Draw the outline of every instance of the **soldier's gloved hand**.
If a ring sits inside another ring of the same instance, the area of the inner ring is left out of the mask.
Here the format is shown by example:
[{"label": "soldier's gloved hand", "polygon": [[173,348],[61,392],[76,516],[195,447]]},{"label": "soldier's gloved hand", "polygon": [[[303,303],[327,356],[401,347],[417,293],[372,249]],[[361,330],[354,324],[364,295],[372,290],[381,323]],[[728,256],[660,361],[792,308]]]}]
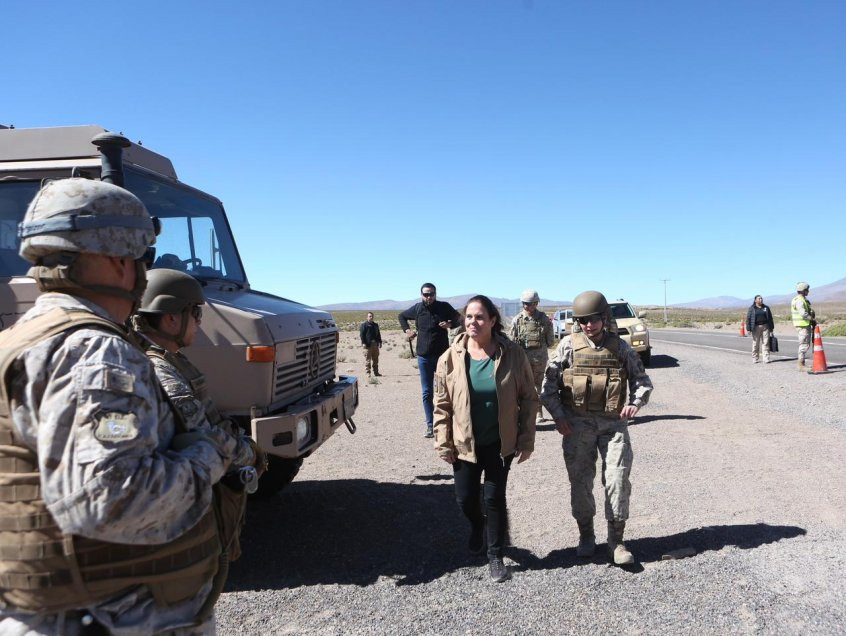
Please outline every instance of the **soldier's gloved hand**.
[{"label": "soldier's gloved hand", "polygon": [[250,438],[247,438],[255,453],[255,460],[253,464],[257,472],[259,478],[268,468],[268,456],[258,445],[255,441]]}]

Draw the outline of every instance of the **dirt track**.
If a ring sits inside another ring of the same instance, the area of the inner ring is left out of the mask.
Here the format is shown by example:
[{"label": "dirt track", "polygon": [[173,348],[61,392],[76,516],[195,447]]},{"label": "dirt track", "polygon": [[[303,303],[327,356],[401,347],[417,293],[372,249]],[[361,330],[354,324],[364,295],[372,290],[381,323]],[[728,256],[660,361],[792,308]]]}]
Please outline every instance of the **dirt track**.
[{"label": "dirt track", "polygon": [[[450,467],[439,460],[424,437],[417,370],[397,353],[403,350],[398,333],[388,334],[394,348],[384,347],[380,384],[363,382],[355,436],[342,431],[307,461],[295,483],[274,500],[250,505],[243,559],[234,565],[227,592],[218,605],[219,634],[283,633],[300,634],[595,633],[841,633],[846,616],[846,570],[845,417],[846,397],[846,370],[816,377],[797,373],[789,362],[753,366],[748,357],[667,345],[653,354],[654,397],[631,428],[634,451],[632,513],[626,537],[639,563],[626,570],[609,566],[602,549],[592,561],[577,560],[573,548],[577,531],[567,509],[569,494],[557,432],[548,424],[539,428],[534,457],[512,470],[509,486],[512,546],[505,554],[515,573],[512,582],[490,584],[484,562],[466,553],[466,526],[454,502]],[[340,371],[362,375],[363,362],[353,334],[342,335]],[[663,553],[692,547],[697,555],[683,560],[660,560]]]}]

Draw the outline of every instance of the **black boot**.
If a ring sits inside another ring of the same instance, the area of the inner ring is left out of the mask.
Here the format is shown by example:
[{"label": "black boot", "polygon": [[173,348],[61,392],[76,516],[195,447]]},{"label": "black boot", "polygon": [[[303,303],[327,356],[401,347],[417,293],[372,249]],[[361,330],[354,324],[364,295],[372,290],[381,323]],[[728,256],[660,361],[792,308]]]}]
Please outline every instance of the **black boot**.
[{"label": "black boot", "polygon": [[496,582],[502,582],[508,580],[510,577],[510,571],[504,563],[501,557],[490,557],[489,562],[489,570],[491,579]]}]

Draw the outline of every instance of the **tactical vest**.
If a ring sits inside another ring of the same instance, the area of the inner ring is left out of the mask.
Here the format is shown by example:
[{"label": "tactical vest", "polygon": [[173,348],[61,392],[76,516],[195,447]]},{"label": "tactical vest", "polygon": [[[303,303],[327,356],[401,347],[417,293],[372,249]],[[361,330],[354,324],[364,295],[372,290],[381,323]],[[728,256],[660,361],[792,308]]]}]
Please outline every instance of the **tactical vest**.
[{"label": "tactical vest", "polygon": [[803,295],[797,295],[791,303],[791,318],[794,326],[798,328],[806,327],[810,326],[810,320],[803,318],[803,314],[810,312],[810,303]]},{"label": "tactical vest", "polygon": [[539,317],[533,318],[529,317],[524,314],[520,314],[517,319],[518,321],[518,344],[527,349],[534,349],[539,348],[544,345],[543,332],[543,326]]},{"label": "tactical vest", "polygon": [[563,388],[560,395],[562,403],[578,413],[610,416],[619,415],[626,403],[628,373],[625,367],[619,360],[620,337],[606,332],[604,346],[596,350],[590,345],[587,336],[581,332],[571,334],[571,341],[573,348],[573,365],[563,371]]},{"label": "tactical vest", "polygon": [[[223,551],[229,561],[236,561],[241,556],[240,533],[245,521],[247,494],[243,489],[238,491],[219,481],[213,488]],[[194,397],[203,403],[206,418],[211,425],[223,428],[229,433],[235,433],[226,425],[230,421],[223,417],[208,396],[207,386],[204,374],[180,352],[173,353],[143,337],[140,343],[148,357],[161,359],[176,369],[190,386]],[[174,411],[179,411],[178,407],[174,407]],[[182,419],[181,413],[177,416]]]},{"label": "tactical vest", "polygon": [[[54,613],[101,603],[139,584],[147,585],[159,605],[169,606],[194,598],[217,572],[221,550],[214,511],[209,510],[194,527],[173,541],[158,545],[117,544],[63,533],[42,500],[37,455],[19,437],[12,424],[11,413],[14,407],[10,390],[16,360],[23,351],[50,337],[81,327],[94,327],[128,337],[118,325],[89,312],[56,308],[24,323],[18,323],[0,333],[0,606],[9,606],[26,611]],[[206,619],[201,611],[197,621]]]}]

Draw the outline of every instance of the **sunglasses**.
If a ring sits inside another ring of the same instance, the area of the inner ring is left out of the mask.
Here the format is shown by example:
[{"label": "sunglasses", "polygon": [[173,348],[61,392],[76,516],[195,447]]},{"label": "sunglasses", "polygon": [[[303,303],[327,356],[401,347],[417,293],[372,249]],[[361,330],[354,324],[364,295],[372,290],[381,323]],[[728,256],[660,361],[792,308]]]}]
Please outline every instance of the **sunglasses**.
[{"label": "sunglasses", "polygon": [[602,321],[602,317],[599,315],[591,315],[593,316],[583,317],[577,318],[577,322],[581,325],[586,325],[590,323],[598,323]]},{"label": "sunglasses", "polygon": [[202,307],[199,305],[193,305],[190,312],[192,317],[198,322],[202,317]]},{"label": "sunglasses", "polygon": [[528,306],[536,305],[538,303],[530,302],[522,302],[523,307]]},{"label": "sunglasses", "polygon": [[422,292],[422,296],[425,297],[431,297],[435,296],[435,293],[433,292]]}]

